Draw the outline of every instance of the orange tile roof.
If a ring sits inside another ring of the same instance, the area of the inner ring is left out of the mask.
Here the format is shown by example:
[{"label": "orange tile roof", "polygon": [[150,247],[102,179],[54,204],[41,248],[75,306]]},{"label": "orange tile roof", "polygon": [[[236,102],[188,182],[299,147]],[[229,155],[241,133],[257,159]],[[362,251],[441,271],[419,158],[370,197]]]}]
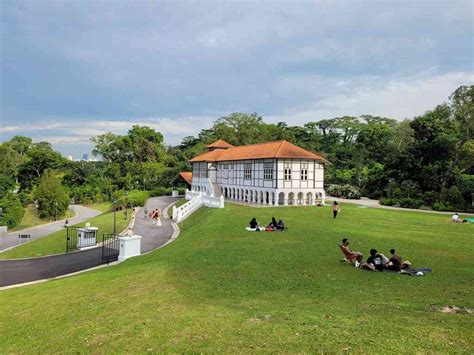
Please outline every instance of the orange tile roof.
[{"label": "orange tile roof", "polygon": [[192,172],[180,172],[179,174],[187,183],[191,185],[192,183]]},{"label": "orange tile roof", "polygon": [[234,147],[234,146],[227,142],[223,140],[220,139],[210,144],[205,147],[210,148],[229,148]]},{"label": "orange tile roof", "polygon": [[233,147],[223,150],[214,150],[205,152],[191,159],[190,162],[198,162],[207,161],[211,162],[218,161],[246,160],[253,159],[280,158],[317,160],[324,163],[331,164],[328,161],[319,155],[306,150],[284,140],[278,141],[257,144]]}]

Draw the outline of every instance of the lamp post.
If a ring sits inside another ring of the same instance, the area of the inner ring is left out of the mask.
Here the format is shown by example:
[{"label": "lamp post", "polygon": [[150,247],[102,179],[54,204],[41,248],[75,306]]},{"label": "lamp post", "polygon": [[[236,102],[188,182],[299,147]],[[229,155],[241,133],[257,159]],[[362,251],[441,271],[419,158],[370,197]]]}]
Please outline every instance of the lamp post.
[{"label": "lamp post", "polygon": [[117,200],[115,199],[112,201],[113,205],[113,234],[115,237],[116,233],[116,206]]},{"label": "lamp post", "polygon": [[34,202],[36,212],[36,216],[38,219],[38,206],[39,208],[38,202],[36,199]]},{"label": "lamp post", "polygon": [[56,200],[54,204],[55,204],[55,222],[57,219],[57,208],[58,204]]},{"label": "lamp post", "polygon": [[128,191],[125,191],[126,200],[125,205],[125,221],[128,217]]},{"label": "lamp post", "polygon": [[146,191],[146,178],[143,178],[143,181],[144,191]]}]

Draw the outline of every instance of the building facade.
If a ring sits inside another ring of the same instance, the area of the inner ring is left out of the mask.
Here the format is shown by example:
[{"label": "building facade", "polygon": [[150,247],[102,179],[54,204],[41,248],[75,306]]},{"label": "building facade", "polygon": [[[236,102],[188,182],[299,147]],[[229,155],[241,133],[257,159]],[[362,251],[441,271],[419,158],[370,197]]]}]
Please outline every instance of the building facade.
[{"label": "building facade", "polygon": [[325,197],[324,186],[324,166],[330,163],[321,156],[303,149],[286,141],[280,141],[236,147],[220,140],[208,146],[206,152],[197,156],[190,161],[193,166],[191,187],[193,191],[202,191],[206,194],[213,196],[223,195],[225,199],[264,205],[307,205],[324,204]]}]

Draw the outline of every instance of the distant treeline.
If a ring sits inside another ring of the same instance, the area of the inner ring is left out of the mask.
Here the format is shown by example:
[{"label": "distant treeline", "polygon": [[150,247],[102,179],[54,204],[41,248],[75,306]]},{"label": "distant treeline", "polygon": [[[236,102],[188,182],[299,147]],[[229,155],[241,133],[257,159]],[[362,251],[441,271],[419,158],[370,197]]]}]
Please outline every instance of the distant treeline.
[{"label": "distant treeline", "polygon": [[185,137],[178,146],[164,146],[162,133],[145,126],[133,126],[125,136],[108,133],[91,138],[94,147],[93,154],[102,158],[99,162],[77,161],[68,161],[47,142],[33,143],[29,137],[16,136],[0,145],[0,207],[15,197],[24,205],[33,201],[41,179],[46,171],[52,171],[54,176],[61,181],[70,198],[77,203],[99,202],[119,198],[127,191],[136,190],[158,191],[170,186],[171,181],[179,172],[191,169],[188,160],[205,150],[206,145],[218,139],[222,139],[234,145],[242,145],[284,139],[326,157],[333,164],[326,169],[325,183],[332,194],[350,197],[366,196],[379,199],[386,204],[415,208],[433,208],[437,210],[471,210],[474,190],[474,86],[460,86],[450,97],[448,102],[440,105],[420,116],[400,122],[390,118],[365,115],[359,117],[347,116],[309,122],[302,126],[290,126],[283,122],[275,124],[267,123],[257,114],[234,113],[216,120],[211,128],[201,130],[197,136]]}]

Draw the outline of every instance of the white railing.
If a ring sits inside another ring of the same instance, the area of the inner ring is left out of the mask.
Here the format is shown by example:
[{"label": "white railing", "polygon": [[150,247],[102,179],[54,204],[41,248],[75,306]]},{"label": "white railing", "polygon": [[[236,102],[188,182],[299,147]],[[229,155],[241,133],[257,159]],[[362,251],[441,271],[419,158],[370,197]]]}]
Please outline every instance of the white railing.
[{"label": "white railing", "polygon": [[212,196],[205,195],[201,192],[189,191],[187,189],[185,197],[189,201],[179,207],[173,206],[173,220],[178,223],[185,219],[195,211],[201,207],[204,206],[212,208],[224,208],[224,197],[217,198]]}]

